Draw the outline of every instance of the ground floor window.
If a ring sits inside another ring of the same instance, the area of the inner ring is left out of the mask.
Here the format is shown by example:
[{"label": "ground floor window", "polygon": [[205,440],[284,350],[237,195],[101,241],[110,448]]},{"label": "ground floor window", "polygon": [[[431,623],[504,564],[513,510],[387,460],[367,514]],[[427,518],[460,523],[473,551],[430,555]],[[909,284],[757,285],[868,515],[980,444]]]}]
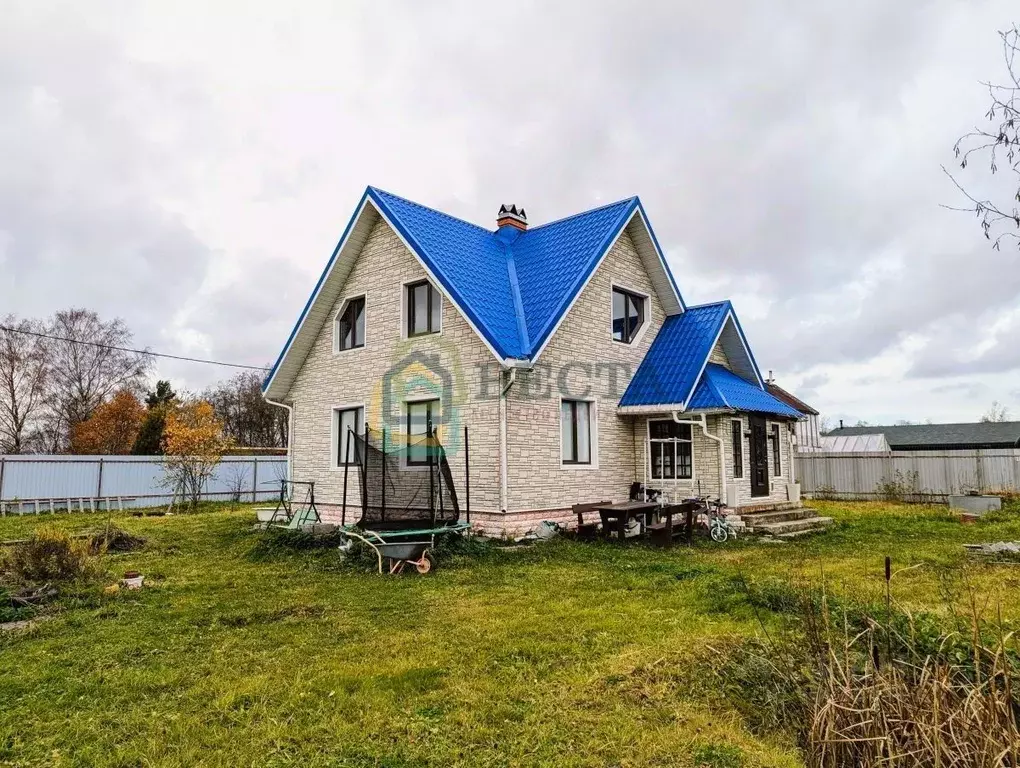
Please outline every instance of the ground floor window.
[{"label": "ground floor window", "polygon": [[561,400],[561,459],[563,464],[574,464],[585,465],[591,463],[591,403],[583,400]]},{"label": "ground floor window", "polygon": [[352,434],[361,435],[364,429],[364,407],[347,407],[333,409],[333,446],[334,466],[343,467],[349,459],[351,463],[356,463],[355,448]]},{"label": "ground floor window", "polygon": [[777,478],[782,476],[782,469],[780,447],[780,425],[776,423],[771,424],[770,441],[772,444],[774,474]]},{"label": "ground floor window", "polygon": [[731,420],[731,426],[733,461],[733,478],[738,479],[743,478],[743,424],[741,420]]},{"label": "ground floor window", "polygon": [[438,399],[407,402],[407,465],[412,466],[428,466],[430,454],[426,438],[430,428],[435,429],[438,425],[440,413],[440,402]]},{"label": "ground floor window", "polygon": [[693,479],[692,429],[690,424],[679,423],[671,420],[649,420],[649,430],[651,469],[652,479]]}]

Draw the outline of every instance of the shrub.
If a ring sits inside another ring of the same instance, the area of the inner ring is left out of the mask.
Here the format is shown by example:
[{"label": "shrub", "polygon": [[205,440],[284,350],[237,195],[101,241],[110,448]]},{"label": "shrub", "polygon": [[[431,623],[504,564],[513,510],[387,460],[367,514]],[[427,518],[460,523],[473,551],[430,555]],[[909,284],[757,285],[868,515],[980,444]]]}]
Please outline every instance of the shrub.
[{"label": "shrub", "polygon": [[89,541],[90,549],[94,555],[106,552],[119,553],[136,551],[145,546],[146,538],[132,534],[116,526],[109,524],[98,530],[92,535]]},{"label": "shrub", "polygon": [[812,497],[817,500],[833,501],[838,499],[839,495],[833,485],[829,484],[822,484],[813,492]]},{"label": "shrub", "polygon": [[765,733],[781,728],[793,733],[804,750],[807,765],[816,768],[891,766],[1014,766],[1020,746],[1020,655],[1006,627],[984,621],[974,611],[963,627],[947,626],[933,615],[915,616],[898,611],[887,617],[884,608],[853,606],[837,608],[812,593],[802,599],[795,627],[767,638],[740,641],[719,649],[708,665],[723,693],[756,732]]},{"label": "shrub", "polygon": [[883,500],[891,502],[919,501],[922,494],[920,486],[920,479],[919,472],[915,470],[910,470],[904,473],[900,470],[896,470],[891,477],[883,477],[876,487],[877,495]]},{"label": "shrub", "polygon": [[4,561],[2,571],[15,583],[34,584],[87,581],[96,578],[101,574],[100,557],[106,550],[101,544],[95,551],[90,539],[73,539],[66,533],[51,526],[44,526],[35,531],[29,540],[13,546]]}]

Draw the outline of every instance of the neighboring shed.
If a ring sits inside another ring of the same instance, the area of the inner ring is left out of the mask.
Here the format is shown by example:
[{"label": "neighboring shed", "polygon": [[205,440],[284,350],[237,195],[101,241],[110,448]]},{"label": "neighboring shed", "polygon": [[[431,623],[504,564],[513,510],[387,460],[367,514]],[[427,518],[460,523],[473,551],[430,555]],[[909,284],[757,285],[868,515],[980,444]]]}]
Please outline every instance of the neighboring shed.
[{"label": "neighboring shed", "polygon": [[770,370],[770,379],[766,381],[766,390],[774,397],[798,411],[803,416],[796,424],[795,429],[797,451],[816,451],[823,450],[820,433],[818,411],[791,393],[772,382]]},{"label": "neighboring shed", "polygon": [[980,422],[970,423],[843,427],[831,431],[828,437],[844,437],[882,434],[892,451],[927,450],[962,450],[1008,448],[1020,447],[1020,422]]}]

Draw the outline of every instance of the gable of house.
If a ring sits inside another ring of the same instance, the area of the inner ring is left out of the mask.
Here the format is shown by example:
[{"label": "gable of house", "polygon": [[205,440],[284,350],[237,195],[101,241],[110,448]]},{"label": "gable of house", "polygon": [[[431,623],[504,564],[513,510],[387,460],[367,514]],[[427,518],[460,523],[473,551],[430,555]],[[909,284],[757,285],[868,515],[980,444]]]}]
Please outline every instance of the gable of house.
[{"label": "gable of house", "polygon": [[620,401],[621,411],[636,413],[657,410],[742,410],[762,412],[789,418],[800,418],[800,413],[768,393],[731,303],[724,301],[689,308],[681,315],[667,318]]},{"label": "gable of house", "polygon": [[683,313],[683,301],[637,197],[521,232],[505,226],[493,232],[369,186],[264,385],[263,391],[271,400],[284,398],[336,299],[370,231],[380,218],[386,222],[420,263],[427,275],[479,336],[501,364],[515,360],[534,363],[602,261],[623,233],[627,234],[651,278],[656,294],[668,314]]}]

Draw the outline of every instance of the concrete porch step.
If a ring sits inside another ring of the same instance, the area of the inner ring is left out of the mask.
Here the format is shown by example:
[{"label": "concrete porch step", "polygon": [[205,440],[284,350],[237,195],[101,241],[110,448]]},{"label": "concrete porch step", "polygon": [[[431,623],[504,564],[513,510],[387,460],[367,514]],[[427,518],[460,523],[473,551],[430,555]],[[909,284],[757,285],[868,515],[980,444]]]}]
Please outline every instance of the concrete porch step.
[{"label": "concrete porch step", "polygon": [[737,507],[734,511],[738,514],[743,515],[748,515],[766,512],[773,512],[797,509],[801,508],[800,502],[780,501],[778,502],[769,502],[753,503]]},{"label": "concrete porch step", "polygon": [[825,528],[834,522],[832,518],[813,515],[797,519],[773,522],[752,523],[745,519],[747,526],[747,532],[756,535],[769,535],[778,537],[786,534],[803,533],[817,531]]},{"label": "concrete porch step", "polygon": [[804,519],[817,516],[817,511],[810,508],[798,507],[796,508],[776,511],[748,513],[741,514],[741,517],[748,526],[759,524],[790,521]]}]

